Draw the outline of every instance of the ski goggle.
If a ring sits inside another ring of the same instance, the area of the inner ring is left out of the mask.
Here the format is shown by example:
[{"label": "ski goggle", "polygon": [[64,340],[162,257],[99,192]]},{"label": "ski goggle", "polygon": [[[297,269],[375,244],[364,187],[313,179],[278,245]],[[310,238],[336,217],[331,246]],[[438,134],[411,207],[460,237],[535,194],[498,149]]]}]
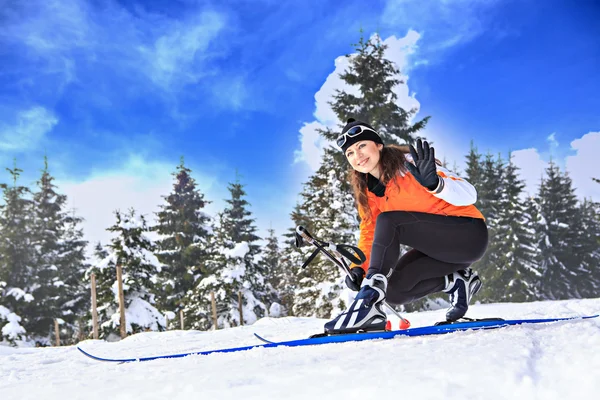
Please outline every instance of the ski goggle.
[{"label": "ski goggle", "polygon": [[364,126],[357,125],[349,129],[338,137],[336,141],[337,146],[340,148],[345,144],[348,138],[352,138],[357,136],[363,132],[368,130],[373,132],[377,134],[374,130]]}]

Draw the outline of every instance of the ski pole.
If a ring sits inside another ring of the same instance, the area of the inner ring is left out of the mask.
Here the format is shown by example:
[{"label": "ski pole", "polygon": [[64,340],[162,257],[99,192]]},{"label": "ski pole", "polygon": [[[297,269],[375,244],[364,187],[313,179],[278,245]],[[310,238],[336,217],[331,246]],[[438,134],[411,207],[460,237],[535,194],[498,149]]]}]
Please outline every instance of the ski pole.
[{"label": "ski pole", "polygon": [[[354,281],[349,269],[344,260],[344,257],[340,254],[338,246],[332,243],[321,241],[312,237],[305,228],[299,225],[296,229],[296,233],[309,243],[315,246],[320,250],[333,262],[339,267]],[[410,321],[407,320],[384,300],[383,303],[394,315],[400,319],[400,329],[406,329],[410,327]],[[329,251],[333,253],[332,255]]]}]

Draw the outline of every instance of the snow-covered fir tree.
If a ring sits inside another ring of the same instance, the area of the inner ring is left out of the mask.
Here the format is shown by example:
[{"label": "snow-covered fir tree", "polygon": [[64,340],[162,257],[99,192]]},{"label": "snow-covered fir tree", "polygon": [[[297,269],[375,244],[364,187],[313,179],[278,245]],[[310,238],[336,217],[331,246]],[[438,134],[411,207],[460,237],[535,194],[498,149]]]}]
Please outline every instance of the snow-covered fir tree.
[{"label": "snow-covered fir tree", "polygon": [[552,300],[582,297],[577,288],[579,268],[577,256],[573,253],[578,244],[578,232],[581,227],[577,224],[578,220],[578,206],[571,180],[566,173],[562,173],[553,161],[546,170],[546,175],[541,184],[538,196],[540,204],[541,222],[538,226],[543,231],[538,233],[543,239],[539,244],[541,252],[540,272],[542,273],[540,290],[542,298]]},{"label": "snow-covered fir tree", "polygon": [[539,256],[539,250],[535,240],[535,231],[532,218],[527,212],[526,206],[521,199],[522,194],[525,184],[518,176],[518,167],[510,161],[505,168],[501,196],[497,206],[497,217],[495,229],[496,239],[488,251],[493,255],[489,260],[487,279],[484,283],[481,297],[493,302],[502,301],[520,302],[536,300],[538,298],[537,285],[540,275],[536,261]]},{"label": "snow-covered fir tree", "polygon": [[576,225],[577,233],[577,239],[573,251],[577,265],[577,275],[575,278],[575,286],[578,293],[581,297],[597,297],[600,292],[600,204],[589,200],[585,200],[579,205],[578,216],[578,221]]},{"label": "snow-covered fir tree", "polygon": [[82,226],[83,219],[75,215],[75,211],[71,211],[65,218],[61,236],[62,240],[61,245],[62,250],[61,265],[58,271],[58,279],[62,283],[58,303],[58,308],[65,323],[62,330],[66,330],[64,340],[72,342],[85,335],[85,315],[91,304],[89,287],[84,278],[85,272],[90,266],[87,260],[86,253],[87,242],[84,238]]},{"label": "snow-covered fir tree", "polygon": [[204,199],[204,195],[200,192],[195,181],[191,176],[191,170],[185,166],[183,156],[175,174],[175,179],[172,192],[164,197],[166,204],[160,206],[161,211],[157,213],[158,219],[155,229],[160,236],[157,245],[156,255],[164,267],[160,275],[160,281],[162,289],[159,293],[158,299],[161,310],[177,313],[182,310],[185,295],[194,288],[196,281],[203,278],[206,273],[206,264],[210,254],[209,246],[210,240],[210,217],[204,212],[204,208],[209,202]]},{"label": "snow-covered fir tree", "polygon": [[[341,122],[345,123],[346,119],[350,117],[368,122],[379,132],[385,143],[413,143],[416,139],[415,135],[424,128],[429,118],[427,117],[415,123],[411,122],[418,110],[405,110],[398,103],[397,87],[405,84],[404,78],[394,62],[386,58],[387,45],[382,42],[379,34],[374,34],[365,42],[363,35],[355,46],[356,53],[345,56],[349,59],[349,68],[339,76],[343,81],[355,89],[350,92],[337,90],[331,102],[332,108]],[[340,131],[326,131],[321,134],[328,140],[335,141]]]},{"label": "snow-covered fir tree", "polygon": [[[124,214],[115,210],[116,223],[107,229],[115,234],[110,243],[104,251],[106,255],[99,263],[94,265],[86,272],[87,277],[92,272],[96,273],[98,313],[101,338],[112,338],[119,332],[120,322],[117,275],[116,266],[120,264],[122,268],[123,286],[126,320],[126,330],[129,334],[143,331],[149,329],[155,331],[165,329],[165,317],[155,307],[155,294],[162,288],[156,287],[157,275],[160,271],[161,265],[153,252],[156,246],[148,236],[149,229],[143,215],[137,215],[133,209]],[[97,256],[102,254],[103,249],[96,248]]]},{"label": "snow-covered fir tree", "polygon": [[18,185],[18,179],[22,170],[17,167],[15,161],[15,166],[8,170],[13,179],[12,184],[2,184],[4,204],[0,208],[0,342],[7,341],[12,344],[30,339],[31,320],[27,314],[34,300],[33,293],[37,287],[30,282],[36,282],[34,266],[34,253],[31,239],[32,215],[30,191],[27,187]]},{"label": "snow-covered fir tree", "polygon": [[38,341],[53,342],[54,329],[50,329],[53,325],[53,320],[57,318],[64,334],[72,335],[76,330],[76,315],[81,313],[84,289],[80,282],[85,266],[85,256],[84,251],[87,244],[82,238],[82,232],[78,225],[82,220],[69,214],[66,208],[67,195],[58,193],[53,177],[49,171],[47,158],[45,158],[42,173],[33,196],[33,226],[32,239],[35,250],[33,267],[35,271],[34,280],[29,283],[35,288],[32,294],[36,300],[30,304],[28,315],[30,322],[30,333],[39,337]]},{"label": "snow-covered fir tree", "polygon": [[[335,162],[331,151],[326,151],[321,166],[305,186],[301,194],[303,214],[309,217],[312,222],[306,228],[317,238],[337,244],[355,244],[357,240],[356,235],[358,224],[355,202],[345,183],[347,173]],[[328,318],[346,308],[349,299],[347,293],[341,293],[345,288],[343,280],[346,274],[324,256],[316,257],[304,270],[300,268],[303,261],[293,267],[297,281],[293,307],[293,314],[299,316],[314,316],[322,318]],[[308,246],[301,253],[304,260],[315,250],[312,246]],[[296,225],[300,225],[302,221],[294,221]]]},{"label": "snow-covered fir tree", "polygon": [[284,239],[283,247],[281,253],[280,267],[277,274],[278,283],[276,289],[284,309],[286,315],[294,315],[293,310],[295,295],[299,282],[300,276],[298,275],[304,262],[314,249],[308,246],[298,248],[296,245],[296,226],[302,226],[312,232],[313,221],[308,217],[303,209],[301,204],[297,204],[290,216],[295,226],[289,228],[287,232],[283,235]]},{"label": "snow-covered fir tree", "polygon": [[[219,328],[250,324],[267,315],[268,307],[265,303],[268,299],[264,273],[260,265],[260,246],[256,243],[261,239],[256,234],[256,230],[242,184],[237,180],[227,186],[232,198],[225,200],[228,204],[223,211],[219,213],[214,229],[213,244],[215,252],[206,266],[210,274],[201,280],[198,285],[186,297],[185,315],[192,316],[192,327],[198,329],[214,328],[212,323],[210,296],[214,293],[217,311],[217,323]],[[243,321],[240,320],[239,305],[239,295],[241,291]]]},{"label": "snow-covered fir tree", "polygon": [[[473,264],[473,268],[478,272],[483,281],[487,283],[478,298],[480,301],[493,301],[492,295],[493,291],[493,281],[497,266],[502,264],[500,254],[497,250],[501,244],[502,239],[498,231],[499,219],[499,209],[506,183],[504,177],[505,162],[499,157],[496,160],[491,153],[487,153],[482,162],[480,181],[476,180],[478,197],[477,201],[475,204],[485,217],[488,230],[488,247],[484,255],[480,260]],[[476,173],[477,169],[473,163],[467,171]]]},{"label": "snow-covered fir tree", "polygon": [[281,261],[282,255],[280,250],[279,241],[273,228],[268,229],[268,236],[265,244],[262,249],[262,257],[259,263],[265,279],[265,299],[269,308],[269,316],[274,317],[279,317],[285,315],[286,311],[281,302],[278,289],[282,287],[284,273]]},{"label": "snow-covered fir tree", "polygon": [[479,191],[483,183],[483,176],[482,155],[478,151],[473,142],[471,141],[469,154],[466,157],[466,163],[465,178]]}]

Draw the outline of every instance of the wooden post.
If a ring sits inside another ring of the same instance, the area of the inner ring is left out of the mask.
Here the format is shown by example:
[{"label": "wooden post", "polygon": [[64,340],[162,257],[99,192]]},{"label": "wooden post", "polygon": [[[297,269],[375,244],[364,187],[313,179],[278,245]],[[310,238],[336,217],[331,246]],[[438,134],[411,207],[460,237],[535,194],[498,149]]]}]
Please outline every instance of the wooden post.
[{"label": "wooden post", "polygon": [[119,299],[120,319],[120,331],[121,339],[124,339],[127,335],[126,329],[125,308],[123,287],[122,272],[122,266],[118,263],[116,267],[117,272],[118,294]]},{"label": "wooden post", "polygon": [[185,329],[184,320],[184,315],[183,310],[180,310],[180,324],[181,330],[184,330]]},{"label": "wooden post", "polygon": [[54,319],[55,337],[55,342],[57,347],[60,346],[60,336],[58,319]]},{"label": "wooden post", "polygon": [[215,296],[214,292],[211,291],[211,302],[212,308],[213,326],[213,330],[217,330],[218,328],[217,324],[218,320],[217,321],[216,303]]},{"label": "wooden post", "polygon": [[169,320],[167,315],[165,315],[165,331],[169,330],[168,329]]},{"label": "wooden post", "polygon": [[239,292],[238,290],[238,303],[240,322],[240,326],[244,325],[243,314],[242,291],[241,293],[241,289]]},{"label": "wooden post", "polygon": [[93,340],[98,340],[99,336],[98,321],[97,305],[96,288],[96,280],[95,273],[91,273],[91,288],[92,314],[93,336]]}]

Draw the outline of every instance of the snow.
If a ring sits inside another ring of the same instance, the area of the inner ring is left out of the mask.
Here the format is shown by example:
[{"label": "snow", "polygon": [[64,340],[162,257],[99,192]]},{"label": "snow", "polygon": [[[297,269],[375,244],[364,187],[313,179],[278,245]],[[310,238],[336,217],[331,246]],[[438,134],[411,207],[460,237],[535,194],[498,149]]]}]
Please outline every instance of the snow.
[{"label": "snow", "polygon": [[[241,352],[121,364],[98,362],[85,357],[73,346],[45,348],[15,348],[0,346],[0,399],[80,399],[93,400],[141,398],[146,399],[269,399],[273,398],[300,399],[320,398],[361,399],[396,398],[419,399],[483,399],[490,400],[519,398],[553,400],[597,398],[597,383],[600,377],[600,330],[600,319],[517,326],[487,331],[468,331],[436,336],[402,337],[393,340],[356,342],[292,348],[259,348]],[[251,333],[256,332],[269,339],[286,340],[302,338],[322,330],[323,319],[286,317],[282,318],[264,318],[251,325],[215,331],[178,331],[140,333],[114,343],[90,340],[79,343],[81,347],[99,356],[112,357],[138,357],[259,344]],[[473,305],[469,311],[471,317],[535,318],[572,316],[599,313],[600,299],[577,300]],[[445,310],[405,314],[415,328],[442,320]],[[391,318],[396,327],[398,320]]]},{"label": "snow", "polygon": [[6,320],[8,322],[4,324],[1,331],[2,335],[12,340],[19,338],[19,336],[26,333],[25,329],[19,324],[22,318],[12,312],[5,307],[0,304],[0,321]]},{"label": "snow", "polygon": [[240,243],[236,243],[235,247],[232,249],[226,249],[221,252],[227,257],[230,258],[244,258],[245,256],[250,250],[248,242],[242,242]]},{"label": "snow", "polygon": [[6,296],[12,296],[17,300],[24,299],[26,302],[30,302],[34,300],[34,298],[31,294],[27,293],[22,289],[18,288],[12,288],[7,291]]}]

